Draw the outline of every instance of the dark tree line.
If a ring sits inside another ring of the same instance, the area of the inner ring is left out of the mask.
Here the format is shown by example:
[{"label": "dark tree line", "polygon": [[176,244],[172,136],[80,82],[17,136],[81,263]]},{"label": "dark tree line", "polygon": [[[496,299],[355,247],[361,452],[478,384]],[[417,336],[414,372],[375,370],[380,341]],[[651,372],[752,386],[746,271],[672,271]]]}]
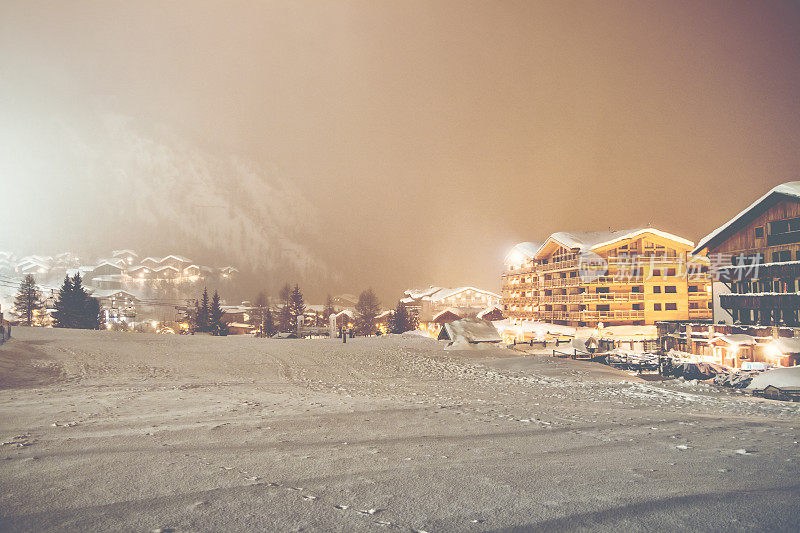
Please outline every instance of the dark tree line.
[{"label": "dark tree line", "polygon": [[210,333],[214,335],[228,335],[228,328],[226,324],[222,322],[223,312],[219,295],[216,290],[213,295],[209,300],[207,288],[205,288],[199,301],[195,301],[195,309],[192,318],[192,323],[193,331],[197,332]]},{"label": "dark tree line", "polygon": [[100,307],[99,300],[91,297],[82,285],[82,279],[79,273],[72,277],[66,276],[55,303],[55,309],[52,315],[55,327],[83,329],[100,329],[104,322]]}]

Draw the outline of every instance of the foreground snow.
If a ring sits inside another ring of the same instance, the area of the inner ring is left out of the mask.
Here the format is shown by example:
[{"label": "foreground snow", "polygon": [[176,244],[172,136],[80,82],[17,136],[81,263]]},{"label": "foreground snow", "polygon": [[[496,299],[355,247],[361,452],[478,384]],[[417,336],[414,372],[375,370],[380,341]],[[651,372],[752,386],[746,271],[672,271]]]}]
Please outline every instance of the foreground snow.
[{"label": "foreground snow", "polygon": [[332,530],[475,531],[504,529],[701,530],[793,530],[800,493],[798,458],[798,404],[755,399],[697,384],[654,385],[601,365],[542,357],[525,357],[504,348],[488,352],[444,352],[442,343],[413,335],[349,340],[266,340],[241,337],[184,337],[16,328],[14,338],[0,349],[0,436],[2,440],[0,530]]}]

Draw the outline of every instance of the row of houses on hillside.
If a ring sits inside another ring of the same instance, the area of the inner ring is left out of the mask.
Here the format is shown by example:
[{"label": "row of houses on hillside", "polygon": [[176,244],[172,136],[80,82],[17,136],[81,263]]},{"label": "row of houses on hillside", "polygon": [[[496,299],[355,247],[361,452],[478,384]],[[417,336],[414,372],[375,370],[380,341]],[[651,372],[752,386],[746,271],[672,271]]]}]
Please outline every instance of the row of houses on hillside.
[{"label": "row of houses on hillside", "polygon": [[664,320],[712,320],[712,289],[708,258],[691,252],[695,245],[687,239],[653,228],[647,228],[602,232],[559,232],[549,235],[542,243],[524,242],[517,245],[507,254],[502,278],[502,311],[514,321],[540,321],[570,326],[627,325],[651,325]]},{"label": "row of houses on hillside", "polygon": [[0,252],[0,274],[7,277],[20,278],[28,274],[34,275],[39,282],[58,284],[63,276],[81,274],[87,285],[102,289],[123,289],[125,283],[170,282],[174,283],[199,281],[211,277],[225,279],[235,276],[239,270],[232,266],[214,268],[199,264],[182,255],[172,254],[161,257],[150,256],[140,257],[133,249],[114,250],[109,256],[99,258],[89,263],[85,263],[73,253],[67,252],[53,256],[31,255],[18,258],[11,252]]}]

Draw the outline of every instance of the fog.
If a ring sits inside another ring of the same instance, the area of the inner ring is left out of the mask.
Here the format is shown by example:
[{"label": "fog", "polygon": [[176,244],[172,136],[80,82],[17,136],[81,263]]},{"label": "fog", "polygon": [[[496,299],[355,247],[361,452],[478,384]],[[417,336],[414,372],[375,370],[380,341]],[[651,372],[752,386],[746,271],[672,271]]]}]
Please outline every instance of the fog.
[{"label": "fog", "polygon": [[384,300],[396,299],[404,288],[417,285],[472,285],[498,290],[503,255],[516,241],[544,239],[552,231],[621,228],[649,224],[696,241],[777,183],[800,178],[800,8],[796,2],[550,2],[302,1],[274,2],[5,2],[0,3],[0,249],[49,254],[68,249],[91,255],[129,246],[148,254],[180,253],[218,266],[241,265],[248,290],[294,280],[309,288],[312,297],[373,286]]}]

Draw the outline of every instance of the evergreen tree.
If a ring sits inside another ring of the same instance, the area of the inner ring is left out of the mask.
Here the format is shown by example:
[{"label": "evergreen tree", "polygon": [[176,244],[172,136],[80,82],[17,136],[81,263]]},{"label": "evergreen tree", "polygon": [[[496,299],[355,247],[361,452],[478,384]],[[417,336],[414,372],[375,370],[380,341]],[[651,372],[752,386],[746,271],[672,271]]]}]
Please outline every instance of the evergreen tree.
[{"label": "evergreen tree", "polygon": [[100,304],[98,299],[86,295],[83,304],[83,311],[81,319],[83,329],[102,329],[105,323],[104,316],[101,309]]},{"label": "evergreen tree", "polygon": [[72,278],[66,277],[57,298],[53,315],[54,322],[56,327],[66,328],[97,329],[102,322],[100,305],[98,300],[90,297],[82,285],[82,280],[79,273]]},{"label": "evergreen tree", "polygon": [[279,293],[279,297],[281,301],[281,306],[278,313],[278,329],[282,332],[288,332],[292,331],[292,325],[290,305],[291,289],[289,284],[287,282],[281,289]]},{"label": "evergreen tree", "polygon": [[273,314],[270,308],[268,306],[265,311],[264,320],[264,331],[266,336],[271,337],[277,333],[277,329],[274,322]]},{"label": "evergreen tree", "polygon": [[290,325],[291,331],[296,331],[298,323],[298,316],[302,323],[302,317],[305,311],[305,304],[303,295],[299,285],[296,284],[291,291],[289,304],[290,316]]},{"label": "evergreen tree", "polygon": [[399,301],[394,312],[391,322],[391,333],[400,334],[415,329],[415,328],[404,303]]},{"label": "evergreen tree", "polygon": [[374,334],[376,330],[375,321],[376,316],[380,313],[380,303],[377,297],[371,288],[369,288],[361,293],[355,308],[356,315],[355,319],[356,323],[356,332],[360,335],[370,335]]},{"label": "evergreen tree", "polygon": [[220,298],[216,290],[213,295],[209,312],[209,330],[215,335],[227,335],[227,325],[222,322],[222,318],[224,313],[221,307]]},{"label": "evergreen tree", "polygon": [[72,310],[74,306],[71,303],[73,295],[72,286],[72,281],[70,277],[66,276],[60,289],[54,305],[54,309],[52,316],[54,322],[54,326],[60,328],[65,328],[74,327]]},{"label": "evergreen tree", "polygon": [[15,314],[19,317],[23,325],[29,326],[33,325],[37,314],[43,310],[43,302],[41,293],[33,276],[29,274],[23,279],[20,285],[19,290],[14,299]]},{"label": "evergreen tree", "polygon": [[204,288],[200,303],[198,307],[195,320],[196,322],[198,332],[206,332],[210,331],[209,327],[210,325],[210,306],[207,288]]}]

